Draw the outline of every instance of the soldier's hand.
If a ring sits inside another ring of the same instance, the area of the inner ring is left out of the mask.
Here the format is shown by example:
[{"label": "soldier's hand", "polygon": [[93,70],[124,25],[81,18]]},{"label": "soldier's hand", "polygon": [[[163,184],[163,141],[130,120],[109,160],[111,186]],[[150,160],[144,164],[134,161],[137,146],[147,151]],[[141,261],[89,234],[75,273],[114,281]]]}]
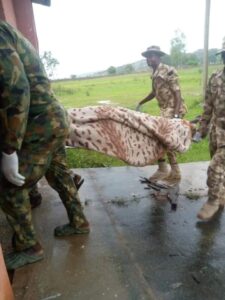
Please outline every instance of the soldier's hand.
[{"label": "soldier's hand", "polygon": [[202,136],[200,132],[198,131],[196,131],[196,132],[192,138],[192,141],[196,143],[200,142],[202,140]]},{"label": "soldier's hand", "polygon": [[140,112],[141,110],[141,104],[138,104],[135,110]]},{"label": "soldier's hand", "polygon": [[18,186],[22,186],[25,182],[25,177],[20,174],[19,173],[19,162],[18,157],[16,151],[11,154],[9,154],[2,152],[1,169],[3,174],[7,180],[13,184]]},{"label": "soldier's hand", "polygon": [[174,114],[174,117],[172,118],[176,119],[180,119],[180,118],[179,114]]}]

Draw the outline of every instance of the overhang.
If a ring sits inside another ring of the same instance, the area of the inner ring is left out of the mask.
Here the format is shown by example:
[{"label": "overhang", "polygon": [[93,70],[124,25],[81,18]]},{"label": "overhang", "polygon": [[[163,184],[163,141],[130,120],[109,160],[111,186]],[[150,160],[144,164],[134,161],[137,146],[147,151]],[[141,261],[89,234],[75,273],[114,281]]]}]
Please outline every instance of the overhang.
[{"label": "overhang", "polygon": [[30,0],[34,3],[41,4],[41,5],[50,6],[51,4],[51,0]]}]

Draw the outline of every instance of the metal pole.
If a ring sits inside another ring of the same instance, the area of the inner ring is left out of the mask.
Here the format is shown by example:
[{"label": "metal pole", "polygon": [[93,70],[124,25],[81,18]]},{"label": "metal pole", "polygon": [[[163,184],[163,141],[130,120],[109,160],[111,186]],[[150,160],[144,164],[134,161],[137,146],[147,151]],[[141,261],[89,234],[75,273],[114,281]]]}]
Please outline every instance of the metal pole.
[{"label": "metal pole", "polygon": [[210,4],[211,0],[206,0],[205,15],[205,20],[204,37],[204,47],[203,64],[203,92],[202,94],[205,100],[205,94],[207,85],[208,77],[208,48],[209,32],[209,28],[210,10]]}]

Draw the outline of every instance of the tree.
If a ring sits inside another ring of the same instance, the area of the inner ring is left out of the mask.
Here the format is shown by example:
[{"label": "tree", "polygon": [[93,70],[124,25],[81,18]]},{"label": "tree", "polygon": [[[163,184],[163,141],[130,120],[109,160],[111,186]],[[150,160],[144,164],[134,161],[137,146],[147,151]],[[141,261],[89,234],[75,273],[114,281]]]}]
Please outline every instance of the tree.
[{"label": "tree", "polygon": [[48,76],[50,77],[48,78],[52,78],[53,77],[56,66],[59,64],[58,60],[52,57],[52,55],[51,51],[45,51],[40,57],[42,62],[44,66]]},{"label": "tree", "polygon": [[134,66],[133,68],[132,64],[127,64],[124,69],[125,69],[125,73],[129,74],[133,72],[134,72]]},{"label": "tree", "polygon": [[209,64],[215,64],[219,62],[220,58],[221,57],[217,57],[219,56],[215,54],[220,50],[216,48],[211,48],[213,49],[209,49],[208,52],[208,60]]},{"label": "tree", "polygon": [[184,61],[185,65],[192,66],[196,66],[200,63],[199,62],[197,55],[193,53],[188,53],[185,55],[185,59]]},{"label": "tree", "polygon": [[175,32],[175,36],[171,41],[171,47],[170,52],[171,60],[171,64],[177,67],[183,65],[185,54],[185,46],[186,48],[185,40],[186,38],[184,34],[178,28]]},{"label": "tree", "polygon": [[[220,56],[216,55],[216,53],[220,50],[217,48],[212,48],[208,50],[208,60],[209,64],[215,64],[219,63],[220,59]],[[197,57],[198,63],[199,64],[201,65],[203,62],[203,56],[204,50],[202,49],[198,49],[200,50],[195,51],[193,54]]]},{"label": "tree", "polygon": [[107,70],[107,72],[109,75],[113,75],[116,74],[116,68],[114,66],[110,66]]},{"label": "tree", "polygon": [[72,80],[73,80],[77,79],[77,75],[74,75],[74,74],[70,76]]},{"label": "tree", "polygon": [[166,55],[162,57],[162,61],[164,64],[171,65],[172,63],[171,64],[171,59],[170,55]]}]

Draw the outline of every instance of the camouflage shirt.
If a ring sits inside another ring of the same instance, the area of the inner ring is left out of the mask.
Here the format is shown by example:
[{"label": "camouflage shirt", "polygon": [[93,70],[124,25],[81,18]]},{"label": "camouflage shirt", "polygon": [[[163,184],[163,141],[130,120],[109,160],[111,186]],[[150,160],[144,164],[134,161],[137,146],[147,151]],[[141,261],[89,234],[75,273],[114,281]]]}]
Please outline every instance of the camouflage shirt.
[{"label": "camouflage shirt", "polygon": [[17,150],[21,149],[22,143],[40,143],[55,136],[59,136],[64,134],[65,130],[68,126],[66,112],[55,98],[51,89],[50,84],[41,61],[36,51],[28,40],[24,38],[21,34],[8,24],[0,20],[0,128],[0,139],[1,147],[11,147]]},{"label": "camouflage shirt", "polygon": [[206,134],[208,130],[210,122],[216,131],[218,146],[225,146],[225,69],[216,72],[212,74],[210,78],[207,87],[204,108],[201,120],[200,127],[199,131]]},{"label": "camouflage shirt", "polygon": [[[180,88],[178,80],[178,75],[176,69],[173,67],[160,63],[158,67],[155,71],[152,76],[152,89],[155,94],[157,101],[158,99],[159,107],[163,109],[170,108],[174,108],[175,106],[175,98],[174,94],[176,91],[180,91]],[[181,107],[181,111],[183,111],[183,107]],[[183,106],[183,102],[182,105],[180,106]]]}]

